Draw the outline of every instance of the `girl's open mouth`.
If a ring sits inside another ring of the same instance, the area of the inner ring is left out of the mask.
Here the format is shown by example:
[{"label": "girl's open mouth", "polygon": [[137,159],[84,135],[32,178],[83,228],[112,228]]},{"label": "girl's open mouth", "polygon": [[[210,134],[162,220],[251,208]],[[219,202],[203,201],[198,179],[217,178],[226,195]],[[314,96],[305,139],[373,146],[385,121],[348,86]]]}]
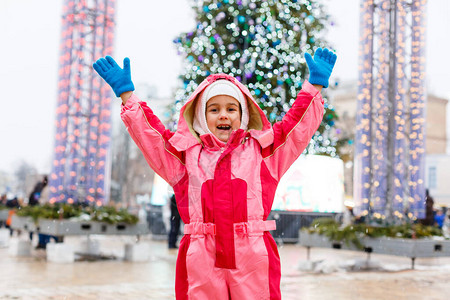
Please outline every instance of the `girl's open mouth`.
[{"label": "girl's open mouth", "polygon": [[231,126],[229,125],[219,125],[218,124],[217,129],[221,130],[225,130],[226,131],[231,129]]}]

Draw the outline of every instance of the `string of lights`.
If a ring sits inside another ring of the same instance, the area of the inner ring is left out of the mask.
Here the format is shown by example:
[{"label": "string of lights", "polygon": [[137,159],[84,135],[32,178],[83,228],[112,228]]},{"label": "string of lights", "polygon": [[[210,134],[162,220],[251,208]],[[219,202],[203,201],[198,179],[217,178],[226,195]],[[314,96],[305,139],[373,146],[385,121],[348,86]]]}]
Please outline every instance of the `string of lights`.
[{"label": "string of lights", "polygon": [[388,184],[386,175],[388,171],[386,163],[386,157],[388,157],[388,143],[387,143],[389,132],[388,126],[390,98],[388,89],[390,58],[390,29],[389,27],[390,23],[389,0],[381,1],[377,10],[378,24],[376,27],[378,31],[377,35],[378,39],[375,40],[377,67],[376,74],[374,74],[374,83],[372,107],[372,118],[374,134],[373,133],[372,162],[372,168],[373,176],[372,180],[371,201],[372,211],[375,216],[383,215],[386,206],[387,188]]},{"label": "string of lights", "polygon": [[426,138],[425,133],[426,97],[425,82],[425,67],[426,63],[425,56],[426,4],[427,0],[417,0],[412,2],[412,27],[411,82],[410,95],[411,99],[410,106],[411,110],[410,125],[410,142],[409,147],[410,165],[409,170],[411,174],[409,183],[410,193],[409,204],[411,208],[411,213],[416,217],[424,217],[424,205],[425,185],[424,181],[425,171],[425,142]]},{"label": "string of lights", "polygon": [[425,46],[424,41],[426,0],[382,0],[378,1],[361,1],[360,59],[357,106],[358,108],[355,147],[354,197],[356,203],[355,212],[374,220],[390,222],[401,222],[405,220],[413,220],[423,217],[425,196],[424,182],[425,136],[424,127],[426,98],[424,89],[425,61],[423,54]]},{"label": "string of lights", "polygon": [[[405,8],[405,3],[399,1],[397,4],[397,33],[395,51],[396,63],[394,89],[395,87],[395,97],[392,108],[393,116],[390,116],[393,122],[395,137],[394,135],[393,175],[391,182],[393,194],[390,210],[390,214],[394,213],[399,218],[403,218],[406,211],[404,207],[404,202],[405,196],[409,194],[405,186],[408,181],[407,178],[408,173],[406,168],[408,161],[406,143],[407,139],[406,108],[406,96],[408,93],[407,79],[405,73],[407,64],[405,59],[408,55],[406,51],[408,41],[407,36],[408,31],[407,20],[408,14]],[[412,218],[412,214],[406,217]]]},{"label": "string of lights", "polygon": [[372,175],[370,167],[372,165],[371,158],[372,125],[371,118],[372,111],[373,61],[374,26],[373,22],[374,18],[374,2],[371,0],[366,1],[361,1],[360,18],[359,66],[358,67],[359,71],[358,86],[356,124],[354,164],[354,189],[355,213],[364,216],[368,215],[370,208],[369,202],[371,190]]},{"label": "string of lights", "polygon": [[60,46],[58,94],[55,125],[56,129],[54,155],[51,175],[49,180],[50,192],[50,202],[65,202],[69,203],[80,202],[87,202],[99,205],[104,204],[108,196],[107,163],[108,158],[111,126],[110,117],[111,94],[110,90],[98,77],[93,74],[92,65],[96,58],[112,54],[115,6],[115,0],[66,0],[63,6],[62,29],[62,37]]}]

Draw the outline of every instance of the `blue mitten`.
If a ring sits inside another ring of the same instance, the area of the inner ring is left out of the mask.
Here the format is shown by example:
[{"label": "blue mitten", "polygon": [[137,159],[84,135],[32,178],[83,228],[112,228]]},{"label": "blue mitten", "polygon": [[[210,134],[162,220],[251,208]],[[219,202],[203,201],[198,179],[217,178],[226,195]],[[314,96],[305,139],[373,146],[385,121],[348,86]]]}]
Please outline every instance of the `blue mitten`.
[{"label": "blue mitten", "polygon": [[329,87],[328,86],[328,81],[337,58],[336,54],[326,48],[325,49],[319,48],[314,52],[314,57],[313,59],[309,53],[305,53],[305,58],[309,69],[310,75],[308,81],[312,84],[321,85],[325,88]]},{"label": "blue mitten", "polygon": [[110,85],[117,97],[119,97],[122,93],[130,91],[134,91],[134,85],[132,81],[131,81],[130,62],[129,58],[126,57],[123,62],[123,69],[119,66],[111,56],[106,56],[105,58],[101,58],[96,61],[93,65],[93,67],[100,76]]}]

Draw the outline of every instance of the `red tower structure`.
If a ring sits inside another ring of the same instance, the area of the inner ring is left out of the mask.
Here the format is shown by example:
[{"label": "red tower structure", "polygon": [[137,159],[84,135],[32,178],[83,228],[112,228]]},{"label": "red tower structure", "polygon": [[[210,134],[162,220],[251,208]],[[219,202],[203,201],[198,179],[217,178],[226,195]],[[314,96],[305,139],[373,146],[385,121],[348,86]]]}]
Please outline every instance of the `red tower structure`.
[{"label": "red tower structure", "polygon": [[89,202],[98,205],[104,204],[108,200],[109,182],[109,153],[111,122],[111,90],[94,72],[92,66],[95,60],[106,55],[111,55],[113,51],[115,0],[65,0],[63,5],[62,24],[62,35],[60,48],[58,94],[56,116],[55,146],[52,170],[50,178],[50,202]]}]

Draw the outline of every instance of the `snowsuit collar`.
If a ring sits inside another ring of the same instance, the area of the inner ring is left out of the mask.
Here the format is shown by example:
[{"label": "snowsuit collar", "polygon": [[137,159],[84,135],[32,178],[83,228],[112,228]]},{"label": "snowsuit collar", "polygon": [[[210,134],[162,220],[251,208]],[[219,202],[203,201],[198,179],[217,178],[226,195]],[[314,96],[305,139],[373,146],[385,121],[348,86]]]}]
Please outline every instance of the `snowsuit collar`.
[{"label": "snowsuit collar", "polygon": [[200,139],[204,147],[209,149],[212,150],[217,150],[222,149],[228,146],[236,146],[239,144],[243,143],[244,139],[250,135],[250,133],[242,129],[239,129],[231,133],[230,137],[227,143],[222,142],[218,139],[212,134],[210,133],[200,136]]},{"label": "snowsuit collar", "polygon": [[[273,131],[270,123],[262,110],[253,98],[249,90],[234,77],[226,74],[214,74],[207,77],[197,88],[190,97],[186,103],[181,109],[177,130],[174,135],[170,138],[169,142],[179,151],[184,151],[195,145],[200,144],[209,148],[215,149],[217,147],[222,148],[221,142],[216,138],[210,134],[205,134],[200,137],[193,128],[193,122],[196,103],[200,98],[204,90],[212,83],[220,79],[228,80],[237,86],[245,96],[248,104],[249,116],[248,132],[250,136],[256,139],[260,144],[263,149],[273,142]],[[232,133],[228,143],[240,143],[245,136],[247,136],[247,131],[240,129]]]}]

